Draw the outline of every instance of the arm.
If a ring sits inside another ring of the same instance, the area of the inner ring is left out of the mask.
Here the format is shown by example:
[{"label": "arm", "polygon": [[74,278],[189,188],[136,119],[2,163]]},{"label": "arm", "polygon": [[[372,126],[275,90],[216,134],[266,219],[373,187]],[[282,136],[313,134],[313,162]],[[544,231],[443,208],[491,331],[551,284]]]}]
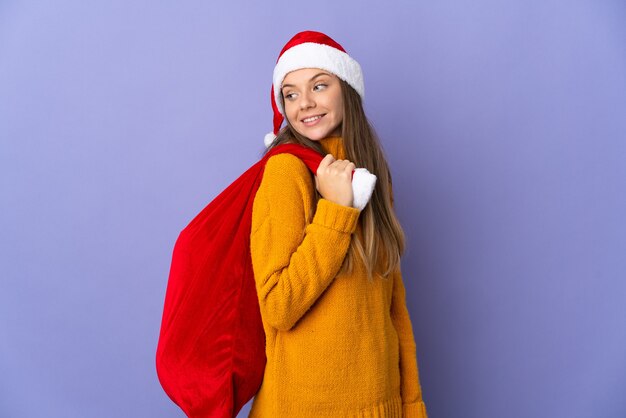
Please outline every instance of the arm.
[{"label": "arm", "polygon": [[393,279],[393,288],[391,310],[391,318],[399,339],[400,355],[401,390],[403,406],[403,416],[407,418],[427,418],[426,408],[422,398],[422,392],[419,380],[419,374],[416,353],[416,347],[409,312],[406,306],[405,288],[400,267],[394,274]]},{"label": "arm", "polygon": [[[400,356],[401,392],[403,403],[403,416],[406,418],[427,418],[427,413],[425,405],[423,401],[421,386],[419,380],[419,372],[416,353],[416,346],[409,312],[406,305],[406,292],[400,266],[393,275],[393,285],[391,311],[392,322],[399,337]],[[389,187],[391,206],[394,207],[393,190],[391,176],[389,179]]]},{"label": "arm", "polygon": [[290,154],[279,154],[268,159],[261,184],[254,200],[251,239],[251,256],[261,312],[268,324],[280,330],[290,330],[328,287],[339,271],[349,247],[352,234],[356,228],[360,210],[352,207],[344,206],[322,198],[318,202],[312,222],[307,224],[306,211],[312,200],[314,187],[310,172],[301,160]]}]

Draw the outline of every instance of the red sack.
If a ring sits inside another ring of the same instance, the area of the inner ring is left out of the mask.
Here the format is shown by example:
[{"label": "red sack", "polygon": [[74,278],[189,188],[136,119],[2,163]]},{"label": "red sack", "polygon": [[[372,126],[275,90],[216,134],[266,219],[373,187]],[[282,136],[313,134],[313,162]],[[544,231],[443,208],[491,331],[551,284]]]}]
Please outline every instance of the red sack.
[{"label": "red sack", "polygon": [[180,233],[174,246],[156,355],[156,367],[159,380],[167,395],[190,417],[233,418],[258,391],[262,382],[266,362],[265,349],[265,337],[255,285],[250,252],[251,215],[254,198],[262,179],[266,161],[273,155],[287,152],[300,157],[314,175],[323,157],[314,150],[297,144],[282,144],[273,148],[207,205]]}]

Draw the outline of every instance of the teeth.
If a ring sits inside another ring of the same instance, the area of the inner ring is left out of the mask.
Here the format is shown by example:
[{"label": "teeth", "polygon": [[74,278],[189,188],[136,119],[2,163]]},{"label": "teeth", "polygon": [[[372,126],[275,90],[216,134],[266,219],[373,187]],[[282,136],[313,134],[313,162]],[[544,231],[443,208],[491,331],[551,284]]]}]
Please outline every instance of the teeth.
[{"label": "teeth", "polygon": [[317,115],[319,116],[316,116],[304,119],[303,122],[310,122],[318,119],[321,118],[321,115]]}]

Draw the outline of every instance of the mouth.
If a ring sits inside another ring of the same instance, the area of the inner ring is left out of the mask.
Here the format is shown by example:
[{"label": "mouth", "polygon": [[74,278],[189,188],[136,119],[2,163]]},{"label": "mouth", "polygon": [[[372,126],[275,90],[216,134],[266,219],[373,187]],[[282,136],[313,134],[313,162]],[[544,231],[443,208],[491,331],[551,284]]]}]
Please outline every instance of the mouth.
[{"label": "mouth", "polygon": [[318,123],[325,115],[326,114],[318,114],[320,115],[315,115],[307,117],[308,118],[301,119],[301,122],[306,126],[312,126]]}]

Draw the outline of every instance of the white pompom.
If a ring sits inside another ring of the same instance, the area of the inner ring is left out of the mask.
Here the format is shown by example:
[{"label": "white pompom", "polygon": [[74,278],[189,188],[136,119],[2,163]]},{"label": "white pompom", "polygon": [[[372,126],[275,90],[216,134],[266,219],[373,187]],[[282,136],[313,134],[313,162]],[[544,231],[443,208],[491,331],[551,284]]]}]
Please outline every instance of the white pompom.
[{"label": "white pompom", "polygon": [[273,132],[270,132],[266,134],[264,138],[264,143],[266,147],[266,148],[270,146],[276,137]]},{"label": "white pompom", "polygon": [[370,199],[376,184],[377,176],[371,173],[365,168],[356,168],[352,179],[353,199],[353,207],[362,210],[366,206]]}]

